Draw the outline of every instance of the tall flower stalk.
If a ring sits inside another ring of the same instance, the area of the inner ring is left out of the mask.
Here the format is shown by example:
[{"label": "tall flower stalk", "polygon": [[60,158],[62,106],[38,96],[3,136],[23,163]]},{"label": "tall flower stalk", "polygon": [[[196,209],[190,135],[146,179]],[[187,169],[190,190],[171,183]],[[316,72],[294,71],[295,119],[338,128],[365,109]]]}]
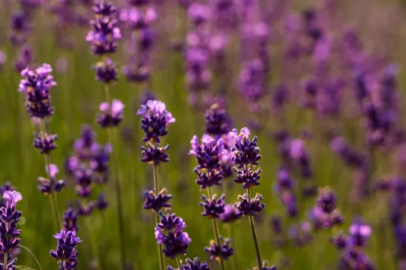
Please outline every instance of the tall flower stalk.
[{"label": "tall flower stalk", "polygon": [[[145,200],[144,209],[152,209],[156,214],[156,226],[160,223],[159,214],[162,208],[167,208],[171,206],[168,202],[172,197],[171,195],[167,195],[165,189],[159,191],[158,166],[162,163],[169,162],[169,157],[166,151],[170,146],[160,147],[161,138],[168,133],[166,129],[170,123],[175,122],[175,118],[173,118],[171,113],[167,111],[164,103],[156,100],[149,100],[146,104],[141,106],[141,107],[137,112],[137,114],[142,116],[141,127],[145,134],[143,141],[146,142],[146,146],[141,146],[142,154],[142,161],[153,164],[153,191],[149,191],[145,193]],[[161,270],[164,270],[164,262],[162,245],[158,242],[158,256],[159,266]]]},{"label": "tall flower stalk", "polygon": [[116,8],[111,2],[103,1],[94,3],[93,10],[95,14],[95,18],[89,22],[93,29],[87,33],[86,40],[90,43],[92,53],[101,57],[101,60],[93,67],[96,74],[96,79],[104,84],[105,100],[100,106],[101,114],[99,114],[97,120],[101,127],[108,129],[108,136],[109,142],[113,145],[112,160],[112,168],[113,182],[115,187],[118,218],[118,223],[120,239],[120,249],[122,269],[125,269],[126,261],[124,222],[120,178],[118,167],[118,142],[116,129],[122,118],[124,104],[118,100],[111,100],[110,85],[117,81],[117,66],[112,59],[105,57],[109,54],[115,53],[117,46],[117,40],[121,39],[121,31],[117,26],[118,20],[115,18]]},{"label": "tall flower stalk", "polygon": [[52,213],[54,220],[54,226],[57,231],[61,226],[61,218],[57,204],[56,192],[60,191],[64,184],[64,181],[55,181],[52,169],[51,158],[50,152],[57,147],[55,142],[58,136],[54,134],[49,134],[46,127],[46,120],[50,118],[54,113],[54,109],[51,105],[51,98],[50,89],[57,84],[56,83],[51,74],[52,70],[51,66],[47,64],[45,64],[35,69],[26,68],[20,73],[24,78],[20,80],[19,91],[24,93],[25,97],[25,106],[32,120],[40,123],[41,131],[34,134],[35,138],[33,143],[34,147],[40,150],[40,153],[44,155],[45,159],[45,166],[47,174],[47,179],[39,179],[40,184],[39,189],[45,194],[49,194]]}]

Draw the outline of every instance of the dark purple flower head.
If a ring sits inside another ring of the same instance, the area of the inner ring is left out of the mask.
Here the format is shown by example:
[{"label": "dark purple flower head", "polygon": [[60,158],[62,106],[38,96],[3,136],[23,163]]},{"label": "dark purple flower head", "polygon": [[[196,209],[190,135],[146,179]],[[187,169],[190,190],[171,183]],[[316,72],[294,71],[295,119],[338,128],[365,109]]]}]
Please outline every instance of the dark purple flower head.
[{"label": "dark purple flower head", "polygon": [[83,203],[79,202],[77,203],[78,211],[78,215],[81,216],[90,216],[95,208],[96,206],[95,201],[91,201],[87,203]]},{"label": "dark purple flower head", "polygon": [[311,164],[310,156],[308,152],[305,147],[304,141],[300,139],[295,139],[290,142],[289,151],[290,158],[300,167],[301,173],[303,177],[307,179],[307,178],[311,177],[311,173],[310,162]]},{"label": "dark purple flower head", "polygon": [[92,9],[93,9],[93,12],[97,15],[95,16],[104,17],[108,17],[114,15],[117,9],[113,4],[113,3],[105,1],[101,1],[99,2],[95,2],[95,3]]},{"label": "dark purple flower head", "polygon": [[169,149],[169,145],[164,146],[166,147],[161,147],[148,145],[148,148],[143,146],[141,146],[142,157],[141,161],[158,165],[162,163],[170,162],[169,161],[169,155],[165,152]]},{"label": "dark purple flower head", "polygon": [[235,204],[236,209],[243,215],[254,215],[262,211],[265,206],[266,205],[261,203],[262,197],[262,195],[257,193],[254,197],[249,200],[246,192],[243,196],[239,195],[238,198],[240,201]]},{"label": "dark purple flower head", "polygon": [[96,15],[96,19],[89,21],[92,28],[88,33],[85,40],[91,44],[91,50],[94,54],[98,55],[102,55],[115,52],[117,45],[117,40],[121,39],[121,31],[117,26],[118,20],[112,17],[116,10],[112,3],[107,2],[105,3],[96,3],[93,8]]},{"label": "dark purple flower head", "polygon": [[230,204],[226,204],[224,208],[224,212],[220,215],[220,218],[223,223],[229,223],[239,219],[241,217],[241,213],[236,209],[234,205]]},{"label": "dark purple flower head", "polygon": [[50,164],[49,167],[46,167],[46,171],[47,171],[50,177],[50,179],[48,179],[41,177],[38,178],[39,185],[38,188],[42,193],[47,194],[54,192],[60,192],[65,185],[65,181],[63,180],[56,180],[56,175],[59,171],[58,167],[54,164]]},{"label": "dark purple flower head", "polygon": [[375,268],[370,260],[367,256],[362,250],[353,248],[349,248],[351,249],[345,250],[343,255],[339,264],[339,269],[346,270],[374,270]]},{"label": "dark purple flower head", "polygon": [[212,198],[208,198],[204,195],[201,196],[202,202],[200,202],[200,206],[204,206],[204,211],[201,215],[206,216],[211,219],[214,218],[219,218],[221,214],[223,214],[225,210],[225,205],[224,201],[225,197],[224,193],[219,199],[216,199],[217,195],[213,195]]},{"label": "dark purple flower head", "polygon": [[127,0],[128,4],[134,6],[141,6],[149,3],[151,1],[149,0]]},{"label": "dark purple flower head", "polygon": [[350,239],[349,240],[352,245],[356,247],[364,247],[367,243],[368,238],[372,235],[372,230],[370,226],[364,223],[361,219],[357,218],[351,225],[349,228]]},{"label": "dark purple flower head", "polygon": [[317,206],[316,206],[310,210],[309,215],[309,219],[313,221],[314,227],[317,229],[326,228],[330,228],[336,225],[341,224],[342,224],[344,220],[339,210],[337,209],[336,209],[329,213],[324,211],[321,207]]},{"label": "dark purple flower head", "polygon": [[151,209],[158,213],[162,208],[168,208],[172,207],[169,201],[173,196],[167,193],[166,189],[162,189],[158,194],[156,194],[151,190],[144,193],[145,200],[144,205],[144,209]]},{"label": "dark purple flower head", "polygon": [[215,169],[220,169],[221,166],[220,161],[221,157],[224,147],[222,139],[217,140],[208,135],[203,135],[201,140],[202,144],[199,144],[199,139],[195,134],[191,141],[191,149],[188,153],[196,157],[198,165],[196,168],[199,170],[204,169],[212,170]]},{"label": "dark purple flower head", "polygon": [[95,205],[95,206],[98,210],[102,211],[108,208],[109,204],[106,197],[106,193],[103,192],[98,196],[97,200],[94,201]]},{"label": "dark purple flower head", "polygon": [[144,91],[140,98],[140,101],[139,101],[141,105],[146,105],[149,100],[156,100],[156,97],[154,93],[149,89],[148,89]]},{"label": "dark purple flower head", "polygon": [[113,62],[113,60],[109,58],[107,58],[103,61],[101,61],[96,64],[93,68],[93,69],[96,73],[96,79],[101,82],[106,84],[110,84],[115,82],[118,80],[117,75],[117,64]]},{"label": "dark purple flower head", "polygon": [[276,186],[275,188],[277,192],[287,191],[291,191],[295,189],[294,188],[295,184],[293,179],[291,177],[288,170],[282,168],[282,169],[279,170],[277,176],[277,181],[275,185]]},{"label": "dark purple flower head", "polygon": [[349,237],[342,233],[340,233],[334,236],[330,239],[331,243],[338,249],[341,250],[347,247],[349,243]]},{"label": "dark purple flower head", "polygon": [[317,205],[324,213],[329,214],[333,212],[336,208],[336,205],[337,199],[335,194],[331,188],[327,187],[328,188],[324,188],[320,189],[318,198],[317,199]]},{"label": "dark purple flower head", "polygon": [[209,254],[211,259],[215,259],[217,260],[221,259],[228,260],[228,258],[234,254],[234,250],[230,245],[231,239],[223,239],[220,235],[220,243],[223,243],[219,246],[215,241],[211,241],[209,247],[205,247],[203,250]]},{"label": "dark purple flower head", "polygon": [[21,73],[24,78],[20,80],[19,87],[18,91],[25,93],[25,105],[31,117],[46,118],[53,114],[54,110],[50,105],[51,101],[50,88],[56,85],[56,83],[53,78],[50,74],[52,70],[51,66],[47,64],[43,64],[43,65],[36,69],[25,68]]},{"label": "dark purple flower head", "polygon": [[130,28],[135,29],[144,29],[146,28],[157,19],[157,15],[155,9],[152,7],[148,7],[145,9],[141,9],[137,7],[130,7],[132,8],[128,8],[122,9],[119,16],[121,21],[127,24]]},{"label": "dark purple flower head", "polygon": [[97,120],[99,124],[102,128],[115,127],[119,125],[119,124],[123,119],[123,112],[125,105],[119,100],[115,99],[111,102],[111,106],[108,102],[104,102],[100,104],[99,108],[102,113],[98,115]]},{"label": "dark purple flower head", "polygon": [[260,99],[264,95],[265,91],[264,83],[265,73],[265,69],[264,65],[260,59],[256,59],[250,61],[243,64],[243,69],[239,75],[240,83],[240,91],[245,99],[251,102],[254,102]]},{"label": "dark purple flower head", "polygon": [[203,5],[199,3],[194,3],[190,5],[187,12],[189,18],[194,24],[198,26],[205,22],[210,18],[211,12],[210,7]]},{"label": "dark purple flower head", "polygon": [[91,195],[92,187],[92,178],[93,172],[92,170],[81,167],[74,171],[74,177],[76,181],[76,190],[77,194],[81,197],[88,197]]},{"label": "dark purple flower head", "polygon": [[[193,261],[188,258],[187,260],[186,258],[186,264],[181,265],[181,269],[177,269],[180,270],[210,270],[210,268],[207,264],[206,262],[200,262],[199,258],[194,258],[194,260]],[[170,266],[168,266],[167,270],[176,270]]]},{"label": "dark purple flower head", "polygon": [[251,167],[247,168],[243,168],[242,170],[238,170],[237,173],[236,177],[234,181],[237,183],[241,184],[244,189],[252,188],[252,187],[260,185],[259,181],[260,177],[261,169],[258,169],[254,171]]},{"label": "dark purple flower head", "polygon": [[0,208],[0,235],[1,233],[0,243],[1,253],[11,253],[17,249],[20,239],[21,230],[17,230],[17,224],[21,217],[22,213],[16,209],[16,205],[18,201],[22,200],[22,196],[19,192],[15,191],[5,191],[3,194],[3,198],[6,203],[6,205]]},{"label": "dark purple flower head", "polygon": [[209,171],[196,169],[193,171],[197,174],[198,178],[195,182],[203,189],[207,188],[205,187],[210,187],[214,185],[221,185],[221,180],[224,178],[221,170],[218,170],[214,169]]},{"label": "dark purple flower head", "polygon": [[66,231],[76,231],[78,230],[78,226],[77,222],[78,214],[72,207],[69,207],[65,212],[63,218],[63,226]]},{"label": "dark purple flower head", "polygon": [[122,71],[124,75],[129,82],[144,82],[148,80],[149,79],[151,70],[150,71],[150,66],[144,63],[136,63],[138,64],[132,63],[130,63],[126,66],[122,66]]},{"label": "dark purple flower head", "polygon": [[144,141],[149,141],[154,140],[152,141],[160,142],[160,137],[165,136],[168,132],[166,130],[170,123],[174,123],[176,118],[173,118],[171,113],[167,111],[166,106],[163,102],[156,100],[149,100],[146,105],[141,105],[141,108],[137,111],[137,115],[141,115],[142,117],[141,124],[141,128],[145,134]]},{"label": "dark purple flower head", "polygon": [[249,139],[250,133],[249,128],[244,128],[239,132],[235,129],[229,133],[234,138],[235,142],[234,146],[231,150],[233,155],[232,158],[232,162],[240,168],[246,165],[258,165],[258,161],[261,157],[259,154],[260,149],[257,145],[257,137],[255,137],[251,140]]},{"label": "dark purple flower head", "polygon": [[76,245],[81,242],[80,238],[76,236],[76,231],[69,231],[62,229],[60,233],[56,233],[54,236],[58,243],[56,251],[51,250],[50,254],[53,258],[57,260],[59,264],[59,269],[64,270],[76,269],[77,263],[77,258]]},{"label": "dark purple flower head", "polygon": [[173,258],[179,255],[187,254],[187,248],[191,240],[186,232],[183,232],[183,230],[186,226],[182,219],[174,214],[167,214],[166,216],[159,212],[160,217],[161,215],[161,220],[155,229],[155,237],[157,240],[157,244],[162,244],[164,247],[163,252],[168,258]]},{"label": "dark purple flower head", "polygon": [[205,113],[205,129],[206,133],[214,136],[217,137],[217,138],[230,132],[231,121],[225,110],[220,108],[220,105],[216,103],[216,104],[212,105]]},{"label": "dark purple flower head", "polygon": [[30,30],[29,21],[28,15],[21,12],[12,15],[11,20],[10,26],[9,39],[12,45],[16,46],[20,46],[24,44],[27,40],[28,35]]},{"label": "dark purple flower head", "polygon": [[[261,269],[264,270],[276,270],[278,269],[274,266],[268,266],[268,262],[267,261],[263,261],[263,263]],[[256,267],[254,267],[253,270],[258,270],[258,268]]]},{"label": "dark purple flower head", "polygon": [[33,61],[33,57],[34,58],[32,49],[28,46],[23,46],[18,52],[17,58],[14,62],[14,68],[17,72],[21,72],[29,66],[29,64]]},{"label": "dark purple flower head", "polygon": [[54,134],[55,135],[50,134],[46,134],[46,133],[41,132],[39,133],[35,133],[34,135],[35,137],[34,142],[33,144],[35,148],[40,149],[40,153],[43,154],[47,154],[52,150],[56,149],[57,147],[55,142],[58,137],[58,135]]},{"label": "dark purple flower head", "polygon": [[274,234],[281,234],[283,229],[282,221],[280,216],[275,215],[273,216],[272,216],[269,223],[270,223],[272,230]]}]

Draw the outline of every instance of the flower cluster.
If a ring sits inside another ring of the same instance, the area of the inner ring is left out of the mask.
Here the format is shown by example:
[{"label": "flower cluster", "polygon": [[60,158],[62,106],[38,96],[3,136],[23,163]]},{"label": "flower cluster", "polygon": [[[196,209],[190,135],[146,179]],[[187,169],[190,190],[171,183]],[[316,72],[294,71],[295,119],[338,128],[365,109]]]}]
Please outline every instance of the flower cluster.
[{"label": "flower cluster", "polygon": [[20,242],[20,238],[21,230],[17,230],[17,224],[21,217],[22,213],[16,209],[16,205],[18,201],[22,200],[22,196],[19,192],[15,191],[8,191],[8,190],[4,192],[2,197],[5,201],[7,205],[0,207],[0,235],[1,233],[0,244],[1,250],[0,254],[4,259],[7,252],[7,267],[4,267],[4,262],[1,269],[15,269],[16,259],[11,259],[12,254],[14,254],[17,249]]},{"label": "flower cluster", "polygon": [[205,195],[201,195],[202,202],[199,204],[204,207],[204,211],[201,215],[206,216],[211,219],[214,218],[218,219],[224,212],[225,210],[225,204],[224,202],[225,196],[224,194],[218,199],[216,199],[217,195],[213,195],[212,198],[207,199]]},{"label": "flower cluster", "polygon": [[[180,270],[210,270],[210,268],[207,264],[206,262],[200,262],[199,258],[195,257],[193,261],[188,258],[187,260],[186,258],[186,264],[181,265],[181,269],[177,269]],[[176,270],[170,266],[168,266],[168,270]]]},{"label": "flower cluster", "polygon": [[78,212],[71,207],[69,207],[65,212],[63,218],[63,226],[66,231],[78,231],[78,226],[77,222],[78,216]]},{"label": "flower cluster", "polygon": [[63,180],[56,180],[55,176],[59,171],[58,167],[54,164],[50,164],[46,169],[50,177],[50,179],[40,177],[36,180],[39,182],[38,188],[41,192],[45,194],[49,194],[53,192],[60,192],[65,185],[65,181]]},{"label": "flower cluster", "polygon": [[220,241],[220,245],[215,242],[216,241],[211,241],[209,247],[205,247],[204,250],[206,252],[210,255],[210,259],[214,259],[219,260],[220,258],[226,260],[234,254],[234,249],[230,246],[231,240],[232,239],[223,239],[221,236],[219,240]]},{"label": "flower cluster", "polygon": [[80,238],[76,236],[76,231],[70,231],[63,229],[60,232],[55,234],[54,237],[57,241],[58,245],[56,250],[51,250],[50,254],[54,259],[58,261],[59,265],[59,269],[64,270],[71,270],[76,269],[77,263],[77,256],[76,245],[81,242]]},{"label": "flower cluster", "polygon": [[174,123],[175,119],[170,112],[167,111],[166,106],[163,102],[156,100],[150,100],[145,104],[141,105],[141,108],[137,112],[137,114],[142,116],[141,123],[141,128],[144,132],[146,136],[142,139],[147,143],[147,147],[141,147],[143,156],[142,161],[150,163],[159,164],[162,162],[168,162],[169,158],[165,151],[169,148],[169,146],[161,147],[159,145],[162,137],[168,133],[167,128],[170,123]]},{"label": "flower cluster", "polygon": [[281,201],[285,207],[287,213],[290,217],[294,217],[296,216],[298,212],[295,192],[294,187],[295,189],[295,183],[293,178],[292,178],[287,170],[282,168],[278,172],[277,176],[277,180],[275,184],[275,191],[279,197]]},{"label": "flower cluster", "polygon": [[151,190],[144,193],[145,199],[144,205],[144,209],[151,209],[155,211],[157,213],[163,208],[170,208],[171,206],[170,202],[169,201],[173,196],[167,193],[166,189],[162,189],[158,194],[156,194]]},{"label": "flower cluster", "polygon": [[309,214],[310,218],[313,222],[316,229],[321,228],[330,228],[335,225],[342,224],[344,220],[340,212],[336,207],[336,195],[329,187],[319,189],[319,195],[317,199],[317,203],[315,207],[311,210]]},{"label": "flower cluster", "polygon": [[163,251],[164,255],[170,258],[174,258],[179,255],[183,255],[187,253],[187,248],[191,240],[188,234],[182,230],[186,227],[186,225],[182,218],[178,217],[174,214],[168,214],[165,216],[162,212],[158,212],[161,217],[160,222],[155,229],[155,237],[157,240],[157,244],[162,244],[164,247]]},{"label": "flower cluster", "polygon": [[90,23],[92,30],[89,31],[86,37],[86,41],[90,43],[92,52],[97,55],[102,55],[116,52],[117,40],[121,39],[121,31],[117,26],[118,20],[113,17],[116,11],[115,7],[112,3],[105,1],[99,1],[94,4],[93,9],[95,15],[95,19],[91,20]]},{"label": "flower cluster", "polygon": [[43,64],[43,65],[35,69],[25,68],[20,74],[25,78],[21,80],[19,86],[19,91],[24,93],[25,97],[25,105],[30,117],[44,118],[48,118],[49,116],[53,115],[54,111],[53,107],[51,107],[51,100],[50,89],[57,84],[55,83],[53,76],[49,73],[53,72],[51,66],[47,64]]},{"label": "flower cluster", "polygon": [[114,99],[111,104],[111,107],[109,103],[105,102],[101,103],[99,107],[101,114],[98,115],[97,120],[99,124],[102,128],[115,127],[119,125],[123,118],[123,114],[124,104],[119,100]]}]

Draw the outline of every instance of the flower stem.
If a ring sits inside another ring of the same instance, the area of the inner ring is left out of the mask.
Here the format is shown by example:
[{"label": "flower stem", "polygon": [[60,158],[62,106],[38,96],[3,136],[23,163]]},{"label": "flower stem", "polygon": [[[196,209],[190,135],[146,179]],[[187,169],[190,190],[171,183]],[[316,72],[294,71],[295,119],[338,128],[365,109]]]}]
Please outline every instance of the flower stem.
[{"label": "flower stem", "polygon": [[[118,217],[118,221],[120,240],[120,251],[121,255],[122,269],[124,270],[126,265],[125,242],[124,223],[124,219],[122,203],[121,198],[121,190],[119,174],[118,169],[118,159],[117,152],[118,148],[117,139],[116,128],[115,127],[111,128],[108,128],[108,136],[109,142],[113,145],[112,158],[112,164],[113,182],[115,187],[116,193],[116,200]],[[104,87],[105,91],[105,98],[108,103],[110,103],[110,92],[109,85],[106,83]]]},{"label": "flower stem", "polygon": [[181,262],[178,255],[177,257],[176,255],[176,259],[178,267],[179,270],[182,270],[181,266]]},{"label": "flower stem", "polygon": [[[255,229],[255,225],[254,220],[252,215],[250,215],[248,216],[252,234],[253,239],[255,247],[257,259],[258,269],[261,270],[262,270],[262,262],[258,243]],[[247,193],[249,202],[251,201],[250,189],[247,189]]]},{"label": "flower stem", "polygon": [[[158,177],[157,166],[155,163],[153,166],[153,175],[154,191],[157,195],[158,194],[159,186]],[[158,244],[158,257],[160,270],[164,270],[164,262],[162,246],[161,244]],[[159,216],[160,215],[156,214],[156,225],[160,224],[159,223]]]},{"label": "flower stem", "polygon": [[94,236],[94,234],[92,230],[90,229],[91,227],[89,223],[89,217],[85,217],[85,225],[89,235],[90,235],[90,240],[93,253],[96,258],[98,266],[98,269],[104,269],[102,262],[102,257],[101,257],[97,246],[96,243],[97,242]]},{"label": "flower stem", "polygon": [[3,268],[6,269],[8,269],[7,264],[8,266],[8,254],[6,251],[4,254]]},{"label": "flower stem", "polygon": [[234,227],[232,222],[230,223],[229,223],[227,227],[228,227],[228,232],[229,236],[232,240],[232,242],[231,242],[234,249],[234,253],[232,257],[232,264],[233,270],[237,270],[238,268],[236,253],[237,248],[236,247],[236,243],[234,231]]},{"label": "flower stem", "polygon": [[[220,249],[221,249],[221,245],[222,245],[220,241],[219,232],[217,221],[217,219],[216,218],[212,218],[212,220],[213,230],[215,235],[216,241]],[[225,270],[225,268],[224,261],[222,256],[220,256],[220,261],[221,269],[224,270]],[[213,198],[212,197],[211,187],[208,187],[208,191],[209,199]]]},{"label": "flower stem", "polygon": [[42,269],[41,265],[39,261],[32,251],[28,248],[22,245],[17,245],[21,248],[27,251],[34,259],[39,268],[39,270],[43,270]]}]

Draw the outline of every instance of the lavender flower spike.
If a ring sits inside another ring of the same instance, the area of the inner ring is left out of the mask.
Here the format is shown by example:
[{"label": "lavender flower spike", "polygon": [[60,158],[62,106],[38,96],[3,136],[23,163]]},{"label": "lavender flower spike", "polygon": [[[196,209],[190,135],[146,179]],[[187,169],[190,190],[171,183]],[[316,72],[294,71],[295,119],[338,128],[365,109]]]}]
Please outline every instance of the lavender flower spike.
[{"label": "lavender flower spike", "polygon": [[141,128],[145,134],[144,141],[148,141],[153,140],[160,143],[160,137],[164,136],[168,133],[166,129],[170,123],[174,123],[175,119],[170,112],[167,111],[166,106],[163,102],[155,100],[149,100],[146,105],[141,105],[141,108],[137,111],[137,115],[141,115],[142,117],[141,124]]},{"label": "lavender flower spike", "polygon": [[114,99],[111,104],[104,102],[100,104],[99,108],[102,113],[98,115],[97,120],[100,125],[102,128],[113,127],[118,126],[119,124],[123,119],[123,111],[125,106],[120,100]]},{"label": "lavender flower spike", "polygon": [[51,250],[50,255],[59,262],[59,270],[67,270],[76,269],[77,263],[77,258],[76,245],[81,242],[80,238],[76,236],[76,231],[68,231],[63,228],[60,232],[55,234],[54,237],[58,242],[57,251]]},{"label": "lavender flower spike", "polygon": [[[186,264],[180,266],[182,268],[177,270],[210,270],[210,268],[207,264],[206,262],[200,262],[199,258],[195,258],[193,261],[189,259],[186,259]],[[167,270],[176,270],[170,266],[168,266]]]}]

